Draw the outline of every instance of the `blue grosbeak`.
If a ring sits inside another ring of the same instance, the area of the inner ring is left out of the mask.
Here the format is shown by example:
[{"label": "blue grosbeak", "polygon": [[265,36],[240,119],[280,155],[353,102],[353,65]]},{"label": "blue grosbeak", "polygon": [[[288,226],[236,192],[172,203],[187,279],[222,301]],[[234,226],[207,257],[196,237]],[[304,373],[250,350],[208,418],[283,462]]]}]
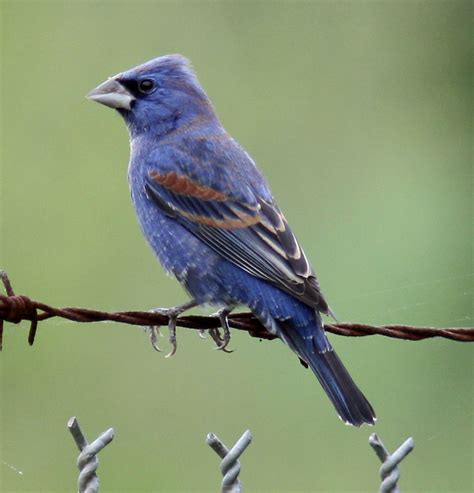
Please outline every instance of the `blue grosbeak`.
[{"label": "blue grosbeak", "polygon": [[357,426],[366,423],[373,424],[376,418],[372,407],[355,384],[333,349],[325,334],[320,314],[332,314],[321,292],[315,273],[277,204],[264,177],[248,154],[223,128],[211,103],[186,59],[178,54],[158,58],[110,78],[91,92],[89,98],[117,110],[125,120],[130,134],[131,154],[128,175],[132,198],[143,233],[165,269],[175,275],[192,297],[192,301],[166,311],[170,318],[170,339],[176,348],[175,329],[176,317],[188,308],[206,303],[221,307],[219,314],[224,330],[223,349],[230,338],[226,316],[236,305],[246,305],[268,330],[274,333],[296,353],[304,365],[311,368],[344,422]]}]

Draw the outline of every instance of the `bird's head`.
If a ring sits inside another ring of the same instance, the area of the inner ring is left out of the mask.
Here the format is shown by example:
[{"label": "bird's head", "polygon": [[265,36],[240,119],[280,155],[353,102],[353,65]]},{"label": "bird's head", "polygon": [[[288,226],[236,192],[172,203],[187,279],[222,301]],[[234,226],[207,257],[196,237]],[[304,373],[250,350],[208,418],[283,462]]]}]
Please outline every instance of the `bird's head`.
[{"label": "bird's head", "polygon": [[87,96],[90,99],[115,109],[123,116],[133,137],[142,133],[152,132],[157,135],[164,134],[197,117],[208,118],[215,118],[215,114],[209,99],[200,85],[187,59],[180,55],[167,55],[155,59],[110,78],[91,91]]}]

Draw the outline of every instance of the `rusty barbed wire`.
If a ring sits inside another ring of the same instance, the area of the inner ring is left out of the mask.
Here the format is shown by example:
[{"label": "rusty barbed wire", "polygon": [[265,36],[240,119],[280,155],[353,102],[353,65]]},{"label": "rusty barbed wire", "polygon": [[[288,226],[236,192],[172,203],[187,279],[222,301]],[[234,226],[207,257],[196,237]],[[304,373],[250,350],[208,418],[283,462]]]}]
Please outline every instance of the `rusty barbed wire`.
[{"label": "rusty barbed wire", "polygon": [[[113,321],[130,325],[147,326],[168,326],[168,316],[154,312],[140,311],[126,311],[112,312],[76,307],[57,308],[32,299],[28,296],[15,294],[8,277],[4,271],[0,271],[0,278],[3,283],[6,294],[0,294],[0,351],[2,347],[3,331],[3,323],[7,322],[16,324],[22,321],[30,321],[30,327],[28,338],[28,343],[33,346],[38,326],[38,322],[57,317],[76,322],[86,323],[104,321]],[[360,337],[372,335],[380,335],[393,338],[416,341],[424,339],[438,337],[461,342],[474,342],[474,328],[453,327],[447,328],[421,327],[402,325],[392,325],[376,326],[359,323],[325,323],[325,330],[341,336]],[[250,313],[229,314],[228,321],[231,328],[248,332],[251,337],[270,340],[278,337],[271,333]],[[178,327],[197,330],[216,329],[220,328],[221,324],[219,318],[206,316],[183,316],[178,318],[177,323]]]}]

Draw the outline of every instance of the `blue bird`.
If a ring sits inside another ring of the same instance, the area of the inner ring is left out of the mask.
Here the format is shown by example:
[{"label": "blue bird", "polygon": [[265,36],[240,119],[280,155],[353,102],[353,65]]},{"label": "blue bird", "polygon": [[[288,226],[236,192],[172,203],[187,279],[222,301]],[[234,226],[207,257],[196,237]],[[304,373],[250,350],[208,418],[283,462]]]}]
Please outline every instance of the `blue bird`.
[{"label": "blue bird", "polygon": [[[216,305],[224,332],[222,340],[214,331],[213,336],[221,349],[225,349],[230,337],[227,316],[237,305],[246,305],[268,330],[275,334],[297,354],[303,364],[311,368],[343,421],[350,425],[375,424],[375,414],[370,404],[355,384],[326,337],[320,314],[332,314],[322,294],[314,271],[273,196],[267,182],[250,156],[224,129],[213,107],[186,58],[179,55],[169,55],[155,59],[110,78],[88,94],[88,98],[117,110],[125,120],[130,136],[131,153],[128,175],[132,198],[142,231],[164,268],[175,276],[191,296],[191,301],[163,312],[169,316],[170,340],[176,351],[176,317],[187,309],[204,304]],[[156,342],[152,332],[152,344]]]}]

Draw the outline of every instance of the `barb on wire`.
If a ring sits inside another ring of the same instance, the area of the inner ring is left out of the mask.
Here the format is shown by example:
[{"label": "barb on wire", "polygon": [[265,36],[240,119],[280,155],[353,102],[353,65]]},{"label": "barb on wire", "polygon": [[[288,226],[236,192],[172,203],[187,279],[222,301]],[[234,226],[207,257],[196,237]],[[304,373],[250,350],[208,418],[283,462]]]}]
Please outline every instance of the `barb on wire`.
[{"label": "barb on wire", "polygon": [[414,440],[410,437],[392,454],[389,453],[378,436],[375,433],[369,436],[369,443],[382,463],[380,470],[380,475],[382,482],[379,491],[381,493],[400,493],[397,483],[400,477],[400,472],[398,468],[398,464],[414,449]]},{"label": "barb on wire", "polygon": [[99,488],[99,480],[96,473],[98,462],[97,454],[107,445],[111,442],[114,436],[114,432],[112,428],[108,429],[89,445],[80,427],[76,417],[71,417],[68,422],[67,426],[73,437],[80,451],[77,461],[77,464],[80,471],[78,481],[78,493],[97,493]]},{"label": "barb on wire", "polygon": [[[156,312],[132,311],[109,312],[83,308],[56,308],[23,295],[16,295],[5,272],[0,271],[0,278],[4,285],[6,294],[0,294],[0,350],[2,346],[3,322],[18,323],[22,321],[30,321],[30,328],[27,342],[31,345],[34,343],[38,322],[55,317],[66,319],[72,321],[85,323],[103,321],[113,321],[131,325],[148,326],[167,326],[169,321],[168,316]],[[382,335],[388,337],[415,341],[428,338],[439,337],[462,342],[474,342],[474,328],[465,328],[455,327],[447,328],[419,327],[403,325],[395,325],[375,326],[358,323],[325,323],[325,331],[340,335],[356,337],[374,335]],[[248,332],[250,336],[262,339],[274,339],[278,337],[271,333],[250,313],[238,313],[229,315],[228,321],[231,328]],[[216,329],[222,325],[217,317],[191,316],[182,316],[177,319],[176,325],[183,328],[199,330]]]},{"label": "barb on wire", "polygon": [[206,440],[207,444],[220,456],[222,460],[220,465],[221,473],[223,477],[221,484],[221,493],[241,493],[241,484],[238,478],[241,468],[239,458],[249,445],[252,439],[252,435],[250,431],[246,430],[230,451],[227,448],[219,438],[213,433],[208,433]]}]

